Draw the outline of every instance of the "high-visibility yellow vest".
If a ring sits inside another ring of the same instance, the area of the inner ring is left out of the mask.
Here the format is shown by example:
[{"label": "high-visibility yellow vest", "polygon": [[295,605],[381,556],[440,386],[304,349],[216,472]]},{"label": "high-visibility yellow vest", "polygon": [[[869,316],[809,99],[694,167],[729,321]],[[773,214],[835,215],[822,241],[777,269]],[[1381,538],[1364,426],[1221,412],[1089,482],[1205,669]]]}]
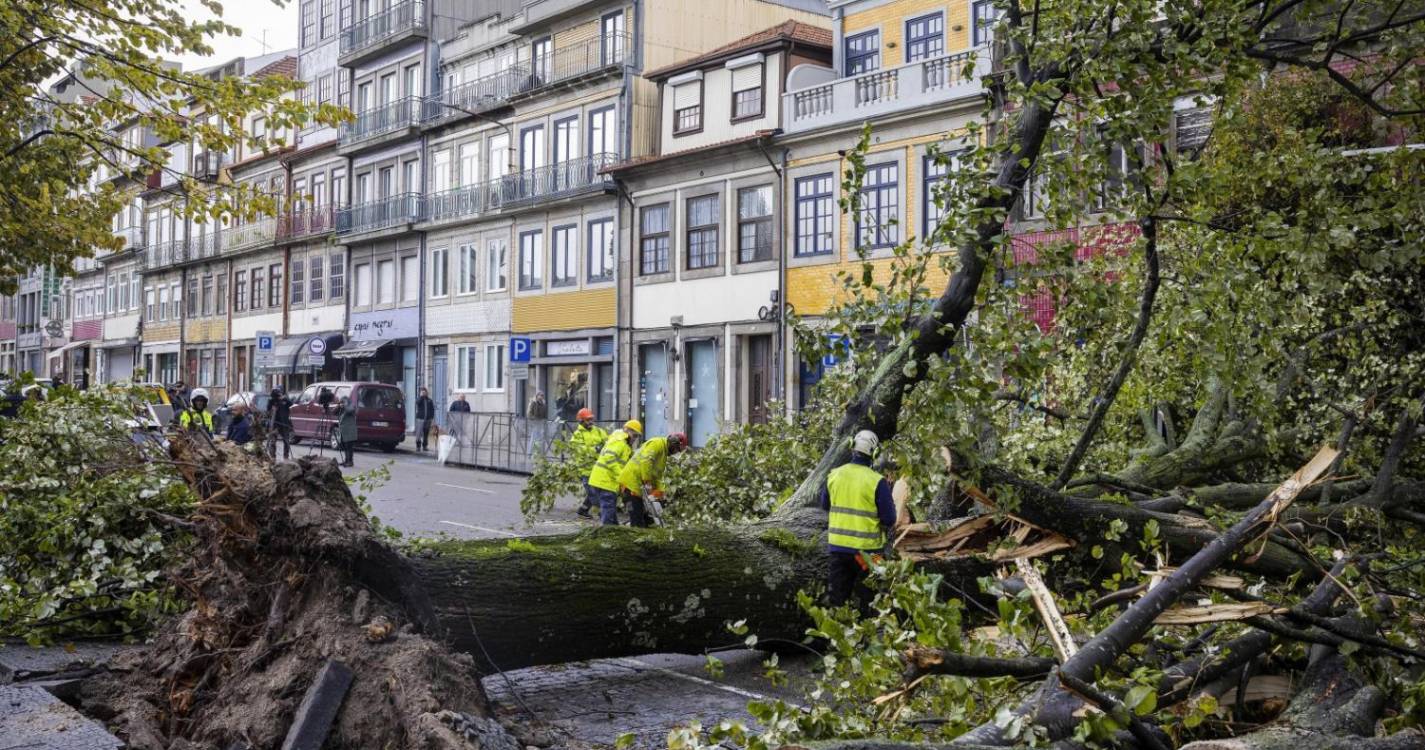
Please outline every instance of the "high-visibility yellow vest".
[{"label": "high-visibility yellow vest", "polygon": [[830,511],[828,519],[828,543],[836,546],[860,550],[880,549],[885,545],[885,539],[876,506],[876,491],[883,476],[866,465],[847,463],[829,472],[826,484],[830,501]]},{"label": "high-visibility yellow vest", "polygon": [[632,493],[638,495],[642,494],[642,489],[645,484],[653,485],[653,489],[661,491],[663,487],[662,481],[668,455],[668,439],[664,437],[657,437],[649,440],[641,446],[638,452],[624,467],[618,477],[618,484]]},{"label": "high-visibility yellow vest", "polygon": [[632,449],[628,443],[629,434],[620,428],[609,435],[602,448],[588,478],[590,486],[616,493],[618,489],[617,478],[632,454]]},{"label": "high-visibility yellow vest", "polygon": [[574,443],[585,446],[592,451],[599,451],[609,435],[603,429],[596,426],[585,427],[581,425],[573,431],[571,439]]},{"label": "high-visibility yellow vest", "polygon": [[199,426],[211,434],[214,426],[212,414],[205,410],[200,412],[190,409],[181,412],[179,423],[183,429],[189,429],[193,427],[193,423],[196,418]]}]

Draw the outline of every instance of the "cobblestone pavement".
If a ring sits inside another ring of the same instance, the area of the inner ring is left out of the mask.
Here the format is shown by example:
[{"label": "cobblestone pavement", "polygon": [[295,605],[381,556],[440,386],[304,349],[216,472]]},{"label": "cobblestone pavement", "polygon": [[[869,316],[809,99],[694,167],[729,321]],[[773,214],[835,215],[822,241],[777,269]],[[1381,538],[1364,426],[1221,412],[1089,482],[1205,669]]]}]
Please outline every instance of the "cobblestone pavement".
[{"label": "cobblestone pavement", "polygon": [[668,730],[696,719],[706,726],[726,718],[754,723],[746,708],[749,701],[779,698],[795,703],[799,695],[795,688],[807,671],[808,661],[782,658],[782,666],[792,674],[791,687],[774,688],[763,675],[763,654],[751,651],[736,651],[718,655],[724,664],[723,675],[715,679],[706,672],[703,657],[665,654],[529,668],[484,678],[486,688],[499,713],[516,717],[529,712],[550,725],[557,740],[598,747],[611,747],[621,734],[633,733],[635,747],[651,750],[665,748]]}]

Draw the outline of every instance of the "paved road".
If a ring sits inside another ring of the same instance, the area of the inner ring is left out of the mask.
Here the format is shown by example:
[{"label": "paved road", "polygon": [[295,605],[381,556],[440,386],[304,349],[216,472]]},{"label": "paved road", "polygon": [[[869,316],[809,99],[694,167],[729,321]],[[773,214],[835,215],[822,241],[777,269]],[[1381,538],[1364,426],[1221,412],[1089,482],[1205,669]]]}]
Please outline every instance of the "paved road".
[{"label": "paved road", "polygon": [[[577,499],[563,499],[553,511],[536,519],[533,525],[528,525],[518,505],[525,482],[525,476],[437,464],[433,452],[419,454],[404,448],[390,454],[374,450],[357,449],[354,459],[355,467],[343,471],[349,476],[366,472],[385,464],[389,466],[390,480],[366,494],[376,516],[408,536],[434,537],[444,535],[459,538],[489,538],[575,532],[591,523],[576,516]],[[299,448],[302,454],[315,450],[304,444]]]}]

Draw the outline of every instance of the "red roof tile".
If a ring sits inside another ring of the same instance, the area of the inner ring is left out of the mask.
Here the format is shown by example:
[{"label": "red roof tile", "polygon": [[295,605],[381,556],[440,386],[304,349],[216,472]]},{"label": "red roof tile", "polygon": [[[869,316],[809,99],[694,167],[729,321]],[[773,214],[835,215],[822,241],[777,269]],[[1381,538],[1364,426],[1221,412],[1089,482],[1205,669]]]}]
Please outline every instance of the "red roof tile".
[{"label": "red roof tile", "polygon": [[298,59],[294,56],[286,56],[271,63],[252,74],[253,78],[268,76],[281,76],[292,79],[297,78],[298,66]]},{"label": "red roof tile", "polygon": [[730,58],[743,51],[754,49],[769,44],[783,41],[830,48],[833,42],[832,30],[790,20],[752,34],[686,60],[648,72],[644,76],[654,80],[668,77],[676,73],[697,68],[721,58]]}]

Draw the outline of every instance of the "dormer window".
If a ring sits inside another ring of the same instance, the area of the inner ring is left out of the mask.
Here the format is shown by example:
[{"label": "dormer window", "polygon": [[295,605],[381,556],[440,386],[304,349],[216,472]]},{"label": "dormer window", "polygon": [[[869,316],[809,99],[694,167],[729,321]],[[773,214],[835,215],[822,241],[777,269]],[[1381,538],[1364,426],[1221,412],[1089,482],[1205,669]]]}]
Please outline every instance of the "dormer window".
[{"label": "dormer window", "polygon": [[732,92],[732,122],[759,117],[764,113],[764,57],[760,54],[755,54],[729,61],[726,65],[730,73]]},{"label": "dormer window", "polygon": [[701,131],[703,126],[703,83],[701,71],[670,79],[669,84],[672,88],[673,106],[673,135],[683,135]]}]

